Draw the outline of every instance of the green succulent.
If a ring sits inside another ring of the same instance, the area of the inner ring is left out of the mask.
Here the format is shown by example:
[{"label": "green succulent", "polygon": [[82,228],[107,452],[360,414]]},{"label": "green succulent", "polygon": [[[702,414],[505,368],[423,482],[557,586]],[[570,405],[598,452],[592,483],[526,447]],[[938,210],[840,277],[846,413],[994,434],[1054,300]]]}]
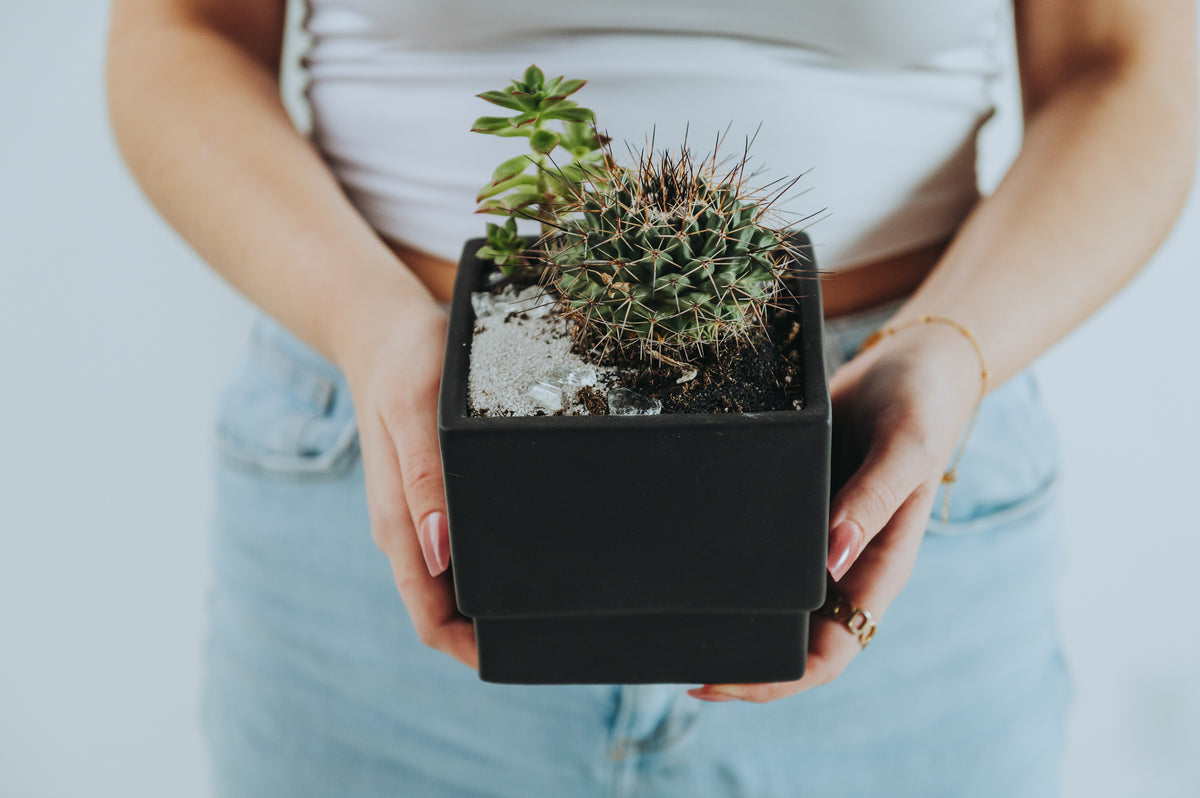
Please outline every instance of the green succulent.
[{"label": "green succulent", "polygon": [[698,167],[685,147],[677,157],[667,152],[639,156],[637,166],[627,169],[610,164],[607,174],[563,208],[563,222],[557,234],[544,237],[552,283],[561,295],[563,310],[607,343],[638,347],[643,355],[687,359],[714,345],[745,338],[765,324],[767,309],[780,292],[784,263],[794,255],[786,231],[767,224],[769,205],[760,191],[743,188],[744,158],[726,174],[717,176],[715,158]]},{"label": "green succulent", "polygon": [[516,219],[510,217],[504,225],[487,222],[486,244],[475,253],[477,257],[490,260],[503,269],[512,269],[524,263],[525,242],[518,232]]},{"label": "green succulent", "polygon": [[[521,240],[515,235],[516,218],[532,218],[542,222],[543,234],[558,223],[557,207],[566,199],[580,192],[582,184],[599,174],[608,137],[598,133],[594,126],[594,113],[568,98],[585,85],[586,81],[559,77],[548,80],[536,65],[531,65],[520,80],[514,81],[504,90],[481,92],[478,97],[516,113],[510,116],[484,116],[473,122],[472,131],[507,137],[526,137],[531,151],[506,160],[496,168],[490,181],[481,188],[476,198],[478,205],[476,212],[496,214],[510,218],[504,226],[488,224],[488,244],[477,252],[479,257],[490,259],[507,273],[522,262]],[[560,147],[570,156],[560,166],[550,154]]]}]

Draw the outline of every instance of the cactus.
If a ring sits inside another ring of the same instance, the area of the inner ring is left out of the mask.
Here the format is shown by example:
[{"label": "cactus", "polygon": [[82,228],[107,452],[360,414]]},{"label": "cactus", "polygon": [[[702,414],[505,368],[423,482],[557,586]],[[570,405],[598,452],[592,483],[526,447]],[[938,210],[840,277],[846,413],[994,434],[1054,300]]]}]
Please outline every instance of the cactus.
[{"label": "cactus", "polygon": [[782,226],[769,224],[770,206],[794,181],[770,197],[765,189],[745,188],[745,155],[723,175],[714,153],[697,163],[685,145],[676,156],[665,150],[656,158],[653,148],[636,156],[636,166],[624,169],[608,159],[606,173],[590,183],[590,190],[578,190],[560,210],[562,221],[555,233],[541,238],[551,281],[561,295],[561,310],[606,344],[640,349],[640,354],[676,363],[700,356],[706,349],[746,338],[766,324],[768,308],[779,295],[786,263],[796,255]]}]

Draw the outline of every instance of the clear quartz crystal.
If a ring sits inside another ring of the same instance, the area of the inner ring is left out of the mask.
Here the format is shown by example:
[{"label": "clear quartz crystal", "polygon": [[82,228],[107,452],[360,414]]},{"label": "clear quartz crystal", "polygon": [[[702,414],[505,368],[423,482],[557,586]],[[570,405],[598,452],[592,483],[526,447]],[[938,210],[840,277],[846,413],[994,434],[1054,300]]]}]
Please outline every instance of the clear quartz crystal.
[{"label": "clear quartz crystal", "polygon": [[560,367],[554,370],[546,377],[546,381],[564,387],[572,387],[576,388],[596,385],[598,376],[596,368],[588,363],[579,363],[575,365]]},{"label": "clear quartz crystal", "polygon": [[489,292],[475,292],[471,294],[471,301],[476,319],[483,319],[492,316],[506,316],[512,313],[522,313],[531,318],[541,318],[547,315],[552,308],[555,299],[540,286],[532,285],[517,293],[510,287],[499,294],[493,294]]},{"label": "clear quartz crystal", "polygon": [[545,381],[536,381],[529,389],[527,393],[534,401],[548,411],[555,412],[563,409],[563,391],[561,386]]},{"label": "clear quartz crystal", "polygon": [[616,387],[607,392],[608,415],[655,415],[661,413],[662,405],[658,399],[644,396],[624,387]]},{"label": "clear quartz crystal", "polygon": [[496,303],[494,295],[487,292],[475,292],[471,294],[471,302],[474,313],[476,319],[482,319],[496,314]]}]

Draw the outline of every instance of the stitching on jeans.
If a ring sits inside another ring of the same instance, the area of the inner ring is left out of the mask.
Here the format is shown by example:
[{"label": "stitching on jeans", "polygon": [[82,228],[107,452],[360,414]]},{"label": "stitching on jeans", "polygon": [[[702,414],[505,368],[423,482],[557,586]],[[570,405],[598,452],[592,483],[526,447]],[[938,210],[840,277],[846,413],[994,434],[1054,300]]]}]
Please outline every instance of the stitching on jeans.
[{"label": "stitching on jeans", "polygon": [[[313,364],[305,362],[303,352],[292,351],[284,330],[266,317],[260,317],[252,328],[248,355],[251,368],[258,370],[308,406],[295,425],[294,441],[296,452],[266,451],[232,433],[218,418],[216,441],[218,451],[229,463],[242,469],[279,479],[316,480],[338,477],[353,467],[359,452],[357,423],[349,408],[335,409],[338,386],[334,380],[316,371]],[[306,445],[307,432],[314,424],[335,423],[337,427],[329,431],[334,437],[327,445],[311,448]]]},{"label": "stitching on jeans", "polygon": [[248,450],[221,432],[217,437],[217,445],[220,452],[236,464],[253,472],[266,474],[278,478],[307,479],[320,479],[339,475],[349,470],[356,460],[358,453],[358,426],[351,420],[347,423],[331,446],[318,456],[305,457]]}]

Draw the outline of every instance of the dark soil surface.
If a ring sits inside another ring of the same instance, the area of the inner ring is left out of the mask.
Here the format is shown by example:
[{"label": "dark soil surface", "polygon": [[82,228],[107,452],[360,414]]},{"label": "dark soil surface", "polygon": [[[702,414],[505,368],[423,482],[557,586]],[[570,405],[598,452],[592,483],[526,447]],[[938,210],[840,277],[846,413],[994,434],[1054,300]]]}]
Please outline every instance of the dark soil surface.
[{"label": "dark soil surface", "polygon": [[576,400],[587,410],[590,415],[607,415],[607,402],[604,394],[593,387],[584,387],[579,390],[576,395]]},{"label": "dark soil surface", "polygon": [[[572,351],[598,364],[617,367],[621,376],[617,383],[643,395],[660,399],[664,413],[741,413],[802,408],[800,360],[790,322],[782,328],[771,329],[772,334],[760,333],[745,343],[724,345],[687,364],[697,371],[695,378],[680,383],[686,372],[679,367],[640,359],[628,353],[611,350],[599,359],[589,352],[594,351],[586,335],[576,339]],[[591,414],[603,414],[607,409],[602,396],[593,390],[597,397],[579,396]]]}]

